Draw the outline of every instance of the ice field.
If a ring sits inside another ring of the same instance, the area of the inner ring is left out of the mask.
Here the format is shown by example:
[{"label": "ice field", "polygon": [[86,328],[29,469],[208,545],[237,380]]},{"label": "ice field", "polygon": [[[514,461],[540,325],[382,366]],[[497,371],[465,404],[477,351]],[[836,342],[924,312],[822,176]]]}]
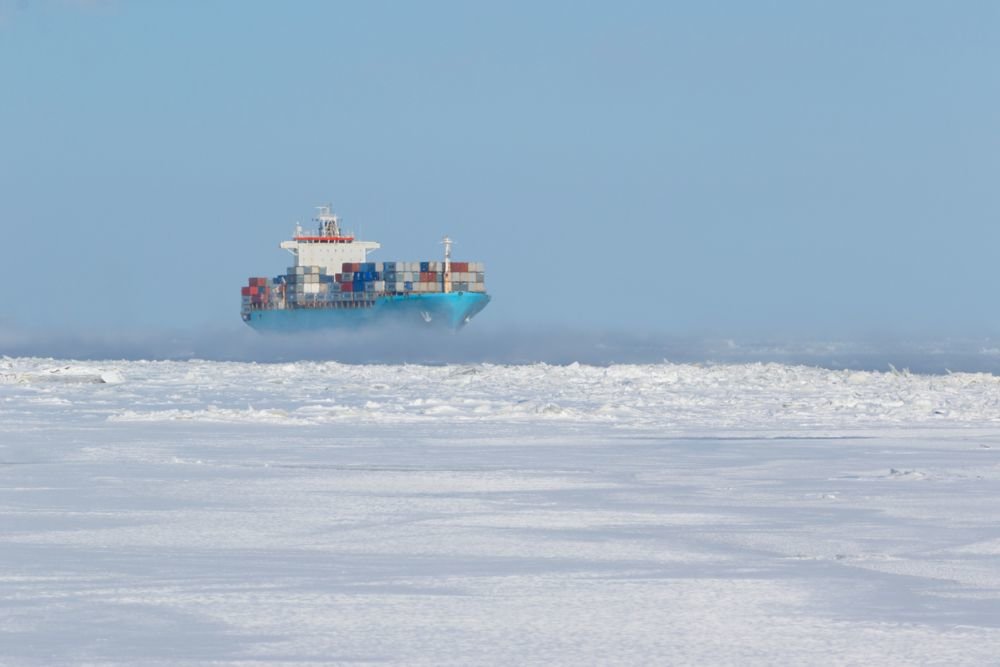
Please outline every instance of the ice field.
[{"label": "ice field", "polygon": [[368,662],[396,664],[996,664],[1000,650],[1000,378],[988,374],[837,371],[777,364],[531,365],[348,365],[336,363],[80,362],[19,358],[0,360],[0,664],[316,664]]}]

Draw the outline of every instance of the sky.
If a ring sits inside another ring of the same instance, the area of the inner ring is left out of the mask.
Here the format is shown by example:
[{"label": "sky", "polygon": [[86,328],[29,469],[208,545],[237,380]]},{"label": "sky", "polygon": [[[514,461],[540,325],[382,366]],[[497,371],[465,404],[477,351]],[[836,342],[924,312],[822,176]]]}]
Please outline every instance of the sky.
[{"label": "sky", "polygon": [[371,260],[435,260],[445,233],[456,240],[455,258],[485,262],[492,304],[470,325],[488,331],[572,330],[733,337],[996,335],[1000,198],[1000,4],[993,2],[848,1],[676,2],[340,2],[0,0],[0,260],[6,280],[0,328],[56,332],[226,331],[239,329],[239,288],[250,275],[277,275],[292,261],[277,245],[327,201],[351,230],[383,245]]}]

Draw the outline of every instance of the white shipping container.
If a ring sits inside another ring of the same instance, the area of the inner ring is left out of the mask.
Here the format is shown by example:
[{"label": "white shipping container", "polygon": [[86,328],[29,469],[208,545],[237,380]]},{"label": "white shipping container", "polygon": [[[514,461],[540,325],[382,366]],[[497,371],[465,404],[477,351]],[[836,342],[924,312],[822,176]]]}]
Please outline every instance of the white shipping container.
[{"label": "white shipping container", "polygon": [[374,290],[377,292],[384,292],[386,284],[385,281],[374,281]]}]

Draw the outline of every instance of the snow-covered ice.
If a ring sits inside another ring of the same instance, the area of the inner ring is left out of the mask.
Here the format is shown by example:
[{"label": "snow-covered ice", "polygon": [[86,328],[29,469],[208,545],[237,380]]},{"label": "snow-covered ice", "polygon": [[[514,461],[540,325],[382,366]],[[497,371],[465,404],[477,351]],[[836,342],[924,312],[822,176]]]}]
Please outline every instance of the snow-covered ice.
[{"label": "snow-covered ice", "polygon": [[1000,381],[993,375],[842,371],[774,364],[581,366],[266,364],[207,362],[90,362],[8,359],[0,361],[0,664],[223,664],[384,662],[394,664],[992,664],[1000,653]]}]

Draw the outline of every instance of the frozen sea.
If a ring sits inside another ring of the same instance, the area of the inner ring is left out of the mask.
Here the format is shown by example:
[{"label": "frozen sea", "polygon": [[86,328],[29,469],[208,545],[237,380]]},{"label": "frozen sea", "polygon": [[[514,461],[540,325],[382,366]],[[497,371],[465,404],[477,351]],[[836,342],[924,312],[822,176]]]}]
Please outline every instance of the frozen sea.
[{"label": "frozen sea", "polygon": [[196,361],[68,361],[9,357],[0,362],[0,665],[279,664],[381,663],[414,665],[527,664],[997,664],[1000,654],[1000,379],[991,374],[837,370],[775,363],[582,365],[255,363]]}]

